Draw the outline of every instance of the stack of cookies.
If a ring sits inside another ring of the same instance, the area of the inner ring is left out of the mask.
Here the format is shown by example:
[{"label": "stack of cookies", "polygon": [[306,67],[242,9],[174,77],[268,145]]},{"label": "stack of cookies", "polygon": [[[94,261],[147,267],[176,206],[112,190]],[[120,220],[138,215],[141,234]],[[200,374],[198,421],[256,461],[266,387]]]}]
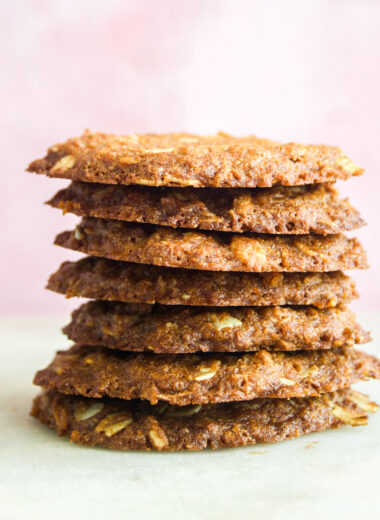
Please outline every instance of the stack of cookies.
[{"label": "stack of cookies", "polygon": [[357,211],[335,191],[332,182],[363,173],[336,147],[277,143],[253,137],[235,138],[225,134],[203,137],[187,134],[117,136],[86,132],[83,136],[51,147],[45,158],[34,161],[28,171],[71,180],[72,184],[49,200],[50,206],[84,217],[75,230],[58,234],[55,244],[89,255],[76,262],[65,262],[50,279],[47,288],[70,297],[77,296],[92,299],[77,309],[63,332],[75,343],[70,349],[58,352],[51,364],[35,375],[35,383],[45,390],[35,400],[31,414],[51,428],[81,444],[121,449],[160,450],[199,450],[278,441],[347,424],[361,426],[378,406],[349,387],[360,380],[380,377],[380,360],[353,347],[370,339],[346,304],[358,296],[353,282],[342,270],[367,268],[366,254],[358,240],[342,234],[364,225]]}]

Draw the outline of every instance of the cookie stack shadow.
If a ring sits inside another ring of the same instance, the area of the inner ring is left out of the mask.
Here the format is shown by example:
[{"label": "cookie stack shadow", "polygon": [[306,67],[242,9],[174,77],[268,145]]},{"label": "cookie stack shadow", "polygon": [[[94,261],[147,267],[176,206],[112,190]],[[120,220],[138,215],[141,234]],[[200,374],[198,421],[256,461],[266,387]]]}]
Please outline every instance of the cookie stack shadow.
[{"label": "cookie stack shadow", "polygon": [[63,329],[75,346],[57,353],[50,366],[36,373],[34,382],[44,390],[34,401],[32,415],[51,428],[81,444],[121,449],[162,450],[198,450],[279,441],[344,425],[363,425],[377,405],[350,387],[358,381],[380,377],[380,361],[354,347],[371,339],[346,304],[358,297],[354,283],[342,270],[367,268],[366,254],[358,240],[343,234],[364,225],[359,213],[334,190],[333,181],[359,175],[363,172],[336,147],[276,143],[251,137],[237,139],[222,133],[208,137],[180,134],[119,137],[87,131],[83,136],[51,147],[45,158],[34,161],[28,171],[72,180],[71,186],[58,192],[48,203],[53,207],[83,217],[76,229],[58,234],[56,244],[88,255],[77,262],[65,262],[49,279],[48,288],[64,295],[91,299],[73,313],[71,322]]}]

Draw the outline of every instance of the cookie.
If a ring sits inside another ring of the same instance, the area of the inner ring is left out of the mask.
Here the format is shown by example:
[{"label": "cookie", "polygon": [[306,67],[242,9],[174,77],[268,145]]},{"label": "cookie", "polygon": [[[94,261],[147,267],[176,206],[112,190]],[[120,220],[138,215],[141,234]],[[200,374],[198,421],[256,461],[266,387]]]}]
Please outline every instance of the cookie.
[{"label": "cookie", "polygon": [[149,303],[158,303],[170,305],[227,306],[310,305],[320,308],[329,307],[358,298],[358,294],[353,280],[341,272],[319,273],[241,273],[195,271],[187,269],[175,269],[116,261],[93,257],[87,257],[75,262],[64,262],[55,274],[50,277],[46,288],[70,297],[81,297],[124,302]]},{"label": "cookie", "polygon": [[261,443],[272,443],[294,438],[309,433],[347,425],[355,426],[367,424],[368,413],[377,411],[378,406],[364,395],[350,390],[343,390],[318,397],[286,399],[259,399],[234,403],[210,404],[181,407],[161,403],[153,406],[145,402],[110,399],[98,400],[60,394],[56,392],[44,393],[35,398],[31,415],[62,435],[68,436],[70,440],[83,445],[104,447],[121,450],[168,451],[213,449],[228,448]]},{"label": "cookie", "polygon": [[219,189],[215,194],[215,189],[177,188],[156,188],[136,186],[110,186],[94,183],[74,182],[66,189],[60,191],[47,203],[53,207],[59,208],[65,213],[70,212],[77,215],[186,228],[196,228],[232,232],[251,232],[277,234],[329,234],[352,230],[362,226],[364,222],[357,211],[345,200],[340,199],[335,189],[330,185],[319,184],[293,187],[278,186],[266,189]]},{"label": "cookie", "polygon": [[159,400],[178,405],[213,403],[246,400],[262,397],[284,398],[313,396],[342,389],[369,377],[380,378],[380,361],[374,357],[351,348],[343,348],[305,352],[269,352],[265,350],[242,355],[230,354],[146,354],[128,353],[99,347],[75,345],[68,350],[59,352],[49,366],[36,374],[34,383],[49,391],[53,390],[70,394],[78,394],[88,397],[114,397],[124,399],[145,399],[156,405]]},{"label": "cookie", "polygon": [[358,167],[337,147],[321,145],[304,145],[293,143],[282,144],[250,136],[238,138],[222,133],[212,136],[200,136],[183,133],[156,135],[139,135],[117,136],[110,134],[87,132],[80,137],[70,139],[64,143],[55,145],[50,148],[45,158],[36,160],[29,165],[29,171],[50,176],[80,181],[114,184],[135,184],[152,186],[205,187],[268,187],[279,184],[288,186],[310,184],[344,179],[361,174],[363,170]]},{"label": "cookie", "polygon": [[203,231],[188,231],[166,227],[128,223],[114,220],[107,220],[85,217],[75,230],[63,232],[56,237],[55,244],[91,255],[126,261],[164,266],[216,271],[275,272],[301,272],[332,271],[367,267],[366,255],[359,241],[341,234],[322,236],[318,235],[280,236],[251,234],[245,235]]},{"label": "cookie", "polygon": [[231,352],[246,352],[264,349],[271,351],[283,351],[328,349],[340,346],[351,346],[357,343],[365,343],[369,341],[369,335],[357,322],[354,314],[347,306],[339,306],[328,309],[318,310],[312,307],[226,307],[222,309],[213,307],[171,307],[98,301],[85,304],[73,312],[71,323],[62,330],[75,343],[104,346],[109,348],[140,352],[147,351],[158,353]]}]

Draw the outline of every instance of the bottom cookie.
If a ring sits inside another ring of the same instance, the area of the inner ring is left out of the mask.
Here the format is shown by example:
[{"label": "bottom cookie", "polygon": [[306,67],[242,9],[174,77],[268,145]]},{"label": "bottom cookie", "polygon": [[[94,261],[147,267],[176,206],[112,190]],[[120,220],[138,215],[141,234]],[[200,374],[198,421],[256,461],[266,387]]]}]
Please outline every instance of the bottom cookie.
[{"label": "bottom cookie", "polygon": [[196,405],[180,407],[161,403],[153,405],[143,401],[126,401],[114,399],[90,399],[76,396],[64,395],[57,392],[43,393],[35,398],[30,414],[62,435],[69,436],[71,441],[84,445],[104,447],[122,450],[153,450],[166,451],[214,449],[234,447],[260,443],[272,443],[294,438],[313,432],[318,432],[331,428],[337,428],[346,424],[354,426],[367,424],[369,412],[375,412],[378,406],[361,393],[346,389],[334,393],[324,394],[318,397],[286,399],[257,399],[249,401],[217,404]]}]

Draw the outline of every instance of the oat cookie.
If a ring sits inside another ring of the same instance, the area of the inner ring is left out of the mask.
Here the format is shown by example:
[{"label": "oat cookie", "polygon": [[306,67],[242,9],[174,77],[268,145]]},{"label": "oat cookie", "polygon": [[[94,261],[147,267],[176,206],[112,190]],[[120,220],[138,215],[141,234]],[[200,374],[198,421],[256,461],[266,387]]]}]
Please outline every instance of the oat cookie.
[{"label": "oat cookie", "polygon": [[88,397],[115,397],[123,399],[145,399],[156,405],[160,400],[179,405],[212,403],[247,400],[260,397],[283,398],[316,396],[322,393],[340,390],[369,377],[380,378],[380,361],[374,357],[351,348],[342,348],[304,352],[269,352],[264,350],[246,354],[147,354],[128,353],[99,347],[77,345],[68,350],[59,352],[48,368],[38,371],[33,382],[48,391],[53,390],[70,394],[78,394]]},{"label": "oat cookie", "polygon": [[215,271],[276,272],[303,272],[332,271],[367,267],[367,261],[365,252],[359,241],[341,234],[324,236],[316,235],[299,235],[301,236],[247,234],[243,236],[239,234],[202,231],[188,231],[164,227],[129,223],[112,220],[107,220],[85,217],[75,230],[63,232],[56,237],[55,244],[91,255],[117,260],[165,266]]},{"label": "oat cookie", "polygon": [[86,132],[81,137],[70,139],[64,143],[52,146],[44,158],[36,160],[29,165],[28,171],[71,180],[115,184],[136,184],[152,186],[205,187],[269,187],[277,184],[290,186],[325,182],[344,179],[361,174],[363,170],[357,166],[337,147],[322,145],[304,145],[293,143],[282,144],[252,136],[238,138],[222,133],[212,136],[200,136],[184,133],[117,136],[110,134]]},{"label": "oat cookie", "polygon": [[64,262],[55,274],[50,276],[47,288],[70,297],[81,297],[124,302],[149,303],[158,303],[170,305],[229,306],[308,305],[323,308],[330,307],[359,298],[353,280],[341,272],[317,273],[238,273],[197,271],[186,269],[175,269],[116,261],[93,257],[87,257],[75,262]]},{"label": "oat cookie", "polygon": [[67,188],[58,192],[48,203],[53,207],[59,208],[65,213],[70,212],[80,216],[87,216],[176,227],[236,232],[251,232],[277,234],[331,234],[355,229],[365,224],[359,214],[349,203],[347,199],[341,200],[332,185],[321,184],[291,187],[278,186],[266,189],[227,189],[165,188],[133,186],[112,186],[94,183],[74,182]]},{"label": "oat cookie", "polygon": [[156,305],[132,304],[98,301],[85,304],[73,312],[71,323],[63,329],[66,335],[76,343],[104,346],[127,351],[165,353],[226,352],[246,352],[264,349],[271,351],[283,351],[329,349],[344,345],[349,346],[370,341],[369,335],[357,322],[354,314],[346,305],[320,310],[310,307],[226,307],[222,309],[215,307],[171,307]]},{"label": "oat cookie", "polygon": [[44,393],[35,398],[31,415],[62,435],[68,436],[70,440],[80,444],[123,450],[131,449],[148,451],[152,450],[165,451],[216,449],[242,446],[261,443],[271,443],[298,437],[305,434],[346,425],[356,426],[366,424],[368,420],[368,413],[377,411],[378,406],[364,395],[350,390],[343,390],[318,397],[286,399],[259,399],[234,403],[197,405],[181,407],[161,403],[153,406],[143,401],[127,401],[112,399],[91,399],[60,394],[56,392]]}]

